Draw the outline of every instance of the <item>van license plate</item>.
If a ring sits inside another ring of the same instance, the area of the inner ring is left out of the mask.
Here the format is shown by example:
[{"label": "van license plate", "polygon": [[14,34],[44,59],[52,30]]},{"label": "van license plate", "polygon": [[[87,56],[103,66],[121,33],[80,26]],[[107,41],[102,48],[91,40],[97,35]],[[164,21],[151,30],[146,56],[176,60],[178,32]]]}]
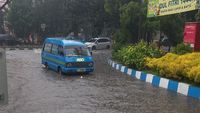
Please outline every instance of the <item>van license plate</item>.
[{"label": "van license plate", "polygon": [[77,69],[77,72],[85,72],[85,69]]}]

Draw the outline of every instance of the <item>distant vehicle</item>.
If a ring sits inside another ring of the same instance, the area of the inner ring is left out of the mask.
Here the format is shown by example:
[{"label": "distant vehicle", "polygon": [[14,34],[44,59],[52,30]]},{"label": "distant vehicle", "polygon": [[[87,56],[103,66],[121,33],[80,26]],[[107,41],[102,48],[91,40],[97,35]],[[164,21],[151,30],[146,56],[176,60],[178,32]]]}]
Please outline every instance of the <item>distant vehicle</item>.
[{"label": "distant vehicle", "polygon": [[60,73],[60,74],[65,73],[78,72],[85,73],[89,73],[94,71],[94,64],[93,59],[86,45],[78,41],[55,38],[47,38],[44,43],[43,46],[41,57],[42,59],[42,64],[49,68],[54,70]]},{"label": "distant vehicle", "polygon": [[171,44],[169,39],[166,37],[162,37],[160,40],[160,48],[165,51],[168,52],[170,52],[171,48]]},{"label": "distant vehicle", "polygon": [[87,46],[93,50],[100,49],[110,49],[111,45],[111,40],[108,38],[93,38],[91,39],[85,43]]},{"label": "distant vehicle", "polygon": [[80,37],[68,36],[64,38],[64,39],[68,40],[72,40],[79,41],[83,43],[85,43],[85,40]]},{"label": "distant vehicle", "polygon": [[64,38],[67,40],[76,40],[76,38],[72,36],[68,36]]},{"label": "distant vehicle", "polygon": [[0,46],[15,46],[20,44],[20,42],[16,39],[10,35],[8,34],[0,34]]}]

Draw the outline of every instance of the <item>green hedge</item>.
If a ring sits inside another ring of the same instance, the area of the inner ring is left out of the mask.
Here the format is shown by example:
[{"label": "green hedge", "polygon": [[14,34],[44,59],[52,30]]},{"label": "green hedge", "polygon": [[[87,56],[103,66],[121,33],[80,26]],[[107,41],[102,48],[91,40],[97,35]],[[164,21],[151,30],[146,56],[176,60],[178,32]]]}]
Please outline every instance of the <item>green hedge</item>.
[{"label": "green hedge", "polygon": [[139,43],[132,45],[125,46],[118,50],[113,51],[112,56],[113,54],[113,59],[116,60],[121,63],[132,68],[134,68],[140,70],[144,69],[145,67],[145,58],[148,57],[160,57],[164,55],[164,52],[147,44],[146,42],[142,41],[139,42]]},{"label": "green hedge", "polygon": [[185,45],[184,43],[180,43],[182,44],[178,44],[173,50],[173,53],[180,55],[186,54],[187,53],[191,53],[192,51],[192,47],[191,49],[190,45]]}]

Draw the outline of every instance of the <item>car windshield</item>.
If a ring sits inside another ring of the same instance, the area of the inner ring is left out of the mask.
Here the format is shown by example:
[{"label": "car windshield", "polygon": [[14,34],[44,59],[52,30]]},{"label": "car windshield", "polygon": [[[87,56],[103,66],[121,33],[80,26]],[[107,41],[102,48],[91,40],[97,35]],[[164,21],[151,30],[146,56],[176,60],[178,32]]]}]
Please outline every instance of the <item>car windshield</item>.
[{"label": "car windshield", "polygon": [[80,47],[82,46],[69,46],[71,47],[67,46],[65,48],[65,52],[66,56],[91,56],[89,51],[87,47],[82,47],[84,46]]},{"label": "car windshield", "polygon": [[66,40],[75,40],[75,37],[69,36],[65,37]]},{"label": "car windshield", "polygon": [[91,39],[87,42],[95,42],[97,40],[95,39]]}]

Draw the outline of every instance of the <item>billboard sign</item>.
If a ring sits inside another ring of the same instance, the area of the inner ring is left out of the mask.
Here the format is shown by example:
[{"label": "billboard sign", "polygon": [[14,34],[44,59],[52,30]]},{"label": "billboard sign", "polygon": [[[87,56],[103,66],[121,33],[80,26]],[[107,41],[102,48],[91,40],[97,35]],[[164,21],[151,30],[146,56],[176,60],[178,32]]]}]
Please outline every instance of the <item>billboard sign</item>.
[{"label": "billboard sign", "polygon": [[149,0],[148,6],[147,17],[152,17],[168,15],[173,14],[185,12],[194,10],[199,9],[199,2],[200,0]]}]

